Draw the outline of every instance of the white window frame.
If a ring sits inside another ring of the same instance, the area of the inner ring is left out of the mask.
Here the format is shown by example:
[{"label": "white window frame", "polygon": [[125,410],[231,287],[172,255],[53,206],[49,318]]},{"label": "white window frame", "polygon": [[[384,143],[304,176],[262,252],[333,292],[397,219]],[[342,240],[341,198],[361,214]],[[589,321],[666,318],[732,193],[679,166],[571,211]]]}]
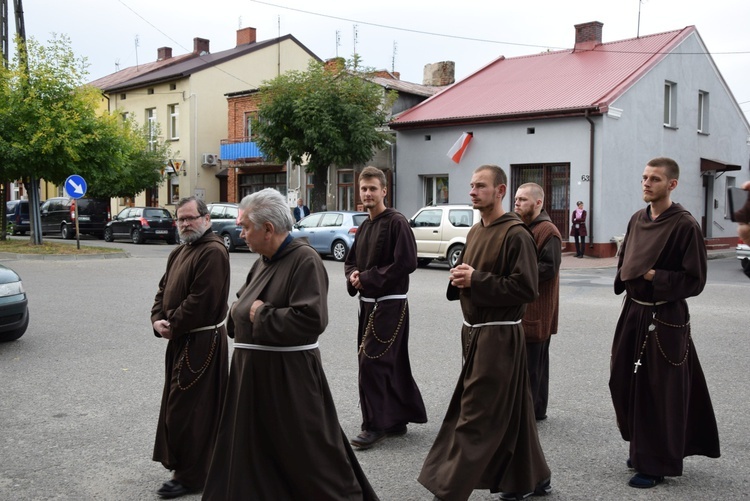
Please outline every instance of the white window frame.
[{"label": "white window frame", "polygon": [[676,128],[676,108],[677,88],[677,84],[669,81],[665,81],[664,90],[664,126],[667,127]]},{"label": "white window frame", "polygon": [[449,174],[438,174],[436,175],[429,175],[423,176],[423,206],[431,206],[451,203],[450,202],[449,181]]},{"label": "white window frame", "polygon": [[170,128],[170,139],[175,140],[179,139],[179,104],[172,104],[168,106],[170,121],[169,120]]},{"label": "white window frame", "polygon": [[158,139],[157,134],[157,112],[156,108],[147,108],[146,111],[146,121],[148,128],[148,139],[149,151],[155,151]]},{"label": "white window frame", "polygon": [[707,134],[709,129],[709,93],[705,91],[699,91],[698,96],[698,117],[697,132],[704,134]]}]

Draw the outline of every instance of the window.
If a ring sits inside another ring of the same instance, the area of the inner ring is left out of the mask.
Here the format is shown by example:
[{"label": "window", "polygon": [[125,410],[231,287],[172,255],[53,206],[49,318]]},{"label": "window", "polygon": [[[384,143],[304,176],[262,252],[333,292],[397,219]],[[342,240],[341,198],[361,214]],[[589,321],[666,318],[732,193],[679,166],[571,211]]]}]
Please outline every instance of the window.
[{"label": "window", "polygon": [[672,82],[666,81],[664,88],[664,125],[668,127],[676,127],[676,84]]},{"label": "window", "polygon": [[342,225],[343,221],[343,215],[335,213],[328,213],[324,214],[320,224],[321,227],[338,227]]},{"label": "window", "polygon": [[254,138],[252,125],[254,120],[257,120],[257,112],[245,112],[245,125],[244,136],[251,139]]},{"label": "window", "polygon": [[470,209],[463,209],[459,210],[449,210],[449,221],[453,226],[458,227],[471,227],[473,223],[473,211]]},{"label": "window", "polygon": [[149,147],[149,151],[155,151],[157,143],[157,125],[156,108],[151,108],[146,110],[146,121],[148,129],[149,141],[148,139]]},{"label": "window", "polygon": [[708,111],[709,99],[708,92],[699,91],[698,96],[698,115],[697,132],[707,134],[708,132]]},{"label": "window", "polygon": [[442,209],[426,209],[421,212],[415,217],[414,222],[414,227],[439,227],[441,222],[442,216]]},{"label": "window", "polygon": [[168,186],[168,200],[170,200],[172,204],[176,204],[180,200],[179,183],[179,176],[174,176],[169,179]]},{"label": "window", "polygon": [[338,179],[337,194],[338,192],[337,209],[340,210],[355,210],[355,204],[354,173],[352,170],[339,170],[337,175]]},{"label": "window", "polygon": [[425,206],[449,203],[449,178],[446,176],[426,176],[424,179],[424,204]]},{"label": "window", "polygon": [[173,104],[168,106],[169,114],[169,127],[170,139],[179,139],[179,104]]},{"label": "window", "polygon": [[266,188],[273,188],[282,193],[286,193],[286,172],[280,172],[278,173],[252,174],[239,176],[239,194],[240,198]]}]

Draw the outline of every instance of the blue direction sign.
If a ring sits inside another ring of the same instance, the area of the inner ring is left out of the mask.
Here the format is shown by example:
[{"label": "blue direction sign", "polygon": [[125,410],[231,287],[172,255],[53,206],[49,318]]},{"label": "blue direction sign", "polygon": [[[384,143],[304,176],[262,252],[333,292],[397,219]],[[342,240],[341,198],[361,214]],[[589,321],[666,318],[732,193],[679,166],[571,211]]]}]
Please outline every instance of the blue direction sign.
[{"label": "blue direction sign", "polygon": [[77,175],[71,175],[66,179],[65,183],[64,188],[66,192],[71,198],[78,199],[84,196],[87,190],[87,185],[85,181],[81,176]]}]

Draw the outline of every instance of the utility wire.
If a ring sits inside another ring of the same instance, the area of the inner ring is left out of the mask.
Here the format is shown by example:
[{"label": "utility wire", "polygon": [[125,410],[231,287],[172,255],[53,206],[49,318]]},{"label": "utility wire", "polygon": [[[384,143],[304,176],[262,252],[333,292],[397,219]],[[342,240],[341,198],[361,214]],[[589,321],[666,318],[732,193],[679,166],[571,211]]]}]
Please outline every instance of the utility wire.
[{"label": "utility wire", "polygon": [[[305,14],[360,24],[387,29],[412,33],[430,36],[485,43],[536,48],[561,50],[570,49],[570,47],[560,47],[494,40],[479,38],[424,31],[387,25],[352,19],[295,8],[281,5],[261,0],[250,0],[250,2],[293,11]],[[705,54],[718,55],[727,55],[750,54],[750,51],[731,51],[727,52],[711,52],[679,53],[683,55],[701,55]],[[653,54],[672,53],[670,52],[634,51],[625,51],[607,50],[603,48],[606,52],[619,53],[642,54]]]}]

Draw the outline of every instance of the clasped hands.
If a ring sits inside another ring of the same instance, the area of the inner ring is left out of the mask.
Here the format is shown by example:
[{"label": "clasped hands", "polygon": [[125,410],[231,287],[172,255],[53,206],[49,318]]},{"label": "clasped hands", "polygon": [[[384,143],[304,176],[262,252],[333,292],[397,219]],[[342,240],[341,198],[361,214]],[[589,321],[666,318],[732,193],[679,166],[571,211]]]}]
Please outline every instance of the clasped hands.
[{"label": "clasped hands", "polygon": [[467,288],[471,287],[471,278],[474,268],[467,264],[463,263],[454,268],[450,268],[450,284],[458,288]]}]

